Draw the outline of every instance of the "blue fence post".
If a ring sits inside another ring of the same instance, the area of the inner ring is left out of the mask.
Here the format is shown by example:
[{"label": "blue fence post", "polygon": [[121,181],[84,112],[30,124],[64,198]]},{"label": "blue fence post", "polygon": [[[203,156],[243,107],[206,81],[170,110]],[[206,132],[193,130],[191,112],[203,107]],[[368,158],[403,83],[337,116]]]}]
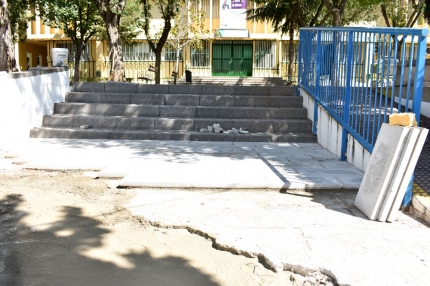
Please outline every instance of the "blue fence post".
[{"label": "blue fence post", "polygon": [[[298,83],[296,93],[297,96],[300,96],[300,86],[301,72],[302,52],[302,45],[299,45],[298,54],[298,64],[297,62],[298,69],[297,67],[298,72],[298,76],[297,83]],[[303,34],[306,33],[300,30],[299,35],[299,42],[300,44],[303,40]]]},{"label": "blue fence post", "polygon": [[354,34],[351,30],[348,34],[347,53],[347,65],[346,63],[347,70],[346,79],[345,96],[343,110],[343,128],[342,132],[341,153],[341,161],[346,161],[347,141],[347,131],[345,127],[349,125],[350,111],[350,105],[352,89],[351,88],[351,81],[352,65],[353,59],[354,45],[353,38]]},{"label": "blue fence post", "polygon": [[[428,30],[423,28],[422,33],[418,38],[418,42],[416,62],[416,68],[414,82],[412,111],[416,116],[416,120],[419,127],[420,120],[420,112],[421,108],[422,94],[424,75],[426,52]],[[412,175],[411,179],[402,202],[401,205],[402,208],[408,207],[411,204],[413,191],[413,179],[414,175]],[[398,99],[401,101],[401,98]]]},{"label": "blue fence post", "polygon": [[[315,87],[314,94],[315,98],[319,98],[320,81],[321,67],[321,31],[317,31],[317,37],[316,58],[316,64]],[[318,110],[318,104],[316,100],[314,100],[314,108],[313,129],[313,134],[317,133]]]}]

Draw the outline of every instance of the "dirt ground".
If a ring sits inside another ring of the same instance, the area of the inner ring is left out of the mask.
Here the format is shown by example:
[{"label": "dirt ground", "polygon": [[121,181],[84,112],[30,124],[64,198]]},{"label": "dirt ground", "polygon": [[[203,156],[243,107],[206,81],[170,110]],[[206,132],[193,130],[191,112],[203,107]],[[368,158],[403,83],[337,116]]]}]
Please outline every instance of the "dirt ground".
[{"label": "dirt ground", "polygon": [[151,226],[141,217],[133,217],[130,212],[122,207],[134,194],[134,189],[118,189],[109,187],[111,182],[92,178],[82,172],[21,170],[0,171],[0,285],[304,285],[311,285],[301,277],[290,272],[276,273],[267,269],[255,258],[249,258],[214,249],[210,240],[182,229],[167,229]]}]

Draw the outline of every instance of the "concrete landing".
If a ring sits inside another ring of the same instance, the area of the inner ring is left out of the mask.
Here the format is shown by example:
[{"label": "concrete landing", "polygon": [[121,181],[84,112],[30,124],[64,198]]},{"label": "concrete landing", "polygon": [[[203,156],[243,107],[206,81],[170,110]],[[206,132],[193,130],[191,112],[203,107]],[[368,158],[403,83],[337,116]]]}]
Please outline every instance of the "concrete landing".
[{"label": "concrete landing", "polygon": [[119,187],[159,187],[182,188],[247,189],[351,189],[358,190],[364,174],[348,163],[339,161],[337,157],[314,143],[267,143],[159,141],[83,140],[57,139],[32,139],[21,146],[4,147],[6,157],[15,157],[14,162],[24,168],[33,169],[78,170],[89,170],[98,171],[97,176],[105,178],[120,178]]}]

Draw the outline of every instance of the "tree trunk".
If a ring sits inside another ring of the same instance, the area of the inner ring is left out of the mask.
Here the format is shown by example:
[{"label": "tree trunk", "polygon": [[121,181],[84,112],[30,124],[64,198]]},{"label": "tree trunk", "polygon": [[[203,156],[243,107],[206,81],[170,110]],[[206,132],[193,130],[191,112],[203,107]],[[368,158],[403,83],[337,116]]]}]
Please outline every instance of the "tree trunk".
[{"label": "tree trunk", "polygon": [[158,48],[154,51],[156,59],[155,60],[156,71],[155,72],[155,84],[160,84],[160,80],[161,64],[161,53],[162,49],[158,49]]},{"label": "tree trunk", "polygon": [[179,65],[180,50],[178,49],[176,53],[176,61],[175,72],[178,73]]},{"label": "tree trunk", "polygon": [[108,38],[108,41],[110,52],[111,72],[114,76],[114,81],[125,81],[125,76],[123,58],[122,48],[120,36],[119,31],[120,15],[112,13],[109,9],[104,16]]},{"label": "tree trunk", "polygon": [[338,27],[341,26],[341,20],[342,16],[339,9],[335,8],[331,10],[333,18],[332,20],[332,24],[334,27]]},{"label": "tree trunk", "polygon": [[79,81],[80,65],[80,61],[83,48],[83,43],[80,41],[79,43],[75,45],[76,52],[74,62],[74,80],[75,82]]},{"label": "tree trunk", "polygon": [[292,25],[289,30],[289,50],[288,57],[289,61],[287,69],[287,83],[290,84],[292,83],[293,71],[294,52],[294,28]]},{"label": "tree trunk", "polygon": [[8,16],[8,5],[7,0],[0,0],[0,71],[14,72],[18,70],[16,64],[15,53],[15,47],[13,42],[13,38],[11,32],[10,22]]}]

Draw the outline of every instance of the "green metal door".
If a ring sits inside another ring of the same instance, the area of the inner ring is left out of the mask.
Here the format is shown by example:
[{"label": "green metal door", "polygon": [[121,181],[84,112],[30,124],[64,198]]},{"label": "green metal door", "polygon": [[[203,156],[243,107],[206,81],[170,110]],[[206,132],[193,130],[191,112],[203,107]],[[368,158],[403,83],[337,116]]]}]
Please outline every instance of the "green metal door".
[{"label": "green metal door", "polygon": [[252,51],[253,49],[252,42],[248,41],[215,41],[212,48],[213,53],[212,60],[212,76],[252,76]]}]

